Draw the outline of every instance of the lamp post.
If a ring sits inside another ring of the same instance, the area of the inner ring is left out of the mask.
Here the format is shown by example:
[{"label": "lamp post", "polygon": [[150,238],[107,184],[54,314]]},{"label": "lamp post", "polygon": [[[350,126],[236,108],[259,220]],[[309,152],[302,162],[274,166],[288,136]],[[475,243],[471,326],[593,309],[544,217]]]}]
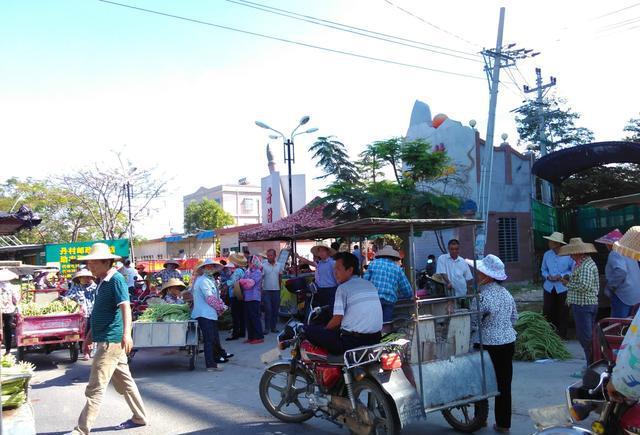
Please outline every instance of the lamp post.
[{"label": "lamp post", "polygon": [[259,127],[272,131],[278,135],[270,135],[270,139],[275,139],[282,138],[283,142],[284,160],[288,166],[288,207],[289,215],[293,214],[292,174],[292,163],[295,163],[295,158],[294,139],[297,135],[312,133],[319,130],[316,128],[310,128],[304,131],[297,132],[298,129],[309,122],[310,118],[309,116],[303,116],[300,120],[297,126],[288,137],[279,131],[272,128],[263,122],[259,121],[255,121],[255,124]]},{"label": "lamp post", "polygon": [[132,190],[130,180],[130,178],[137,169],[138,168],[134,167],[129,172],[127,176],[127,180],[124,186],[127,198],[128,206],[128,226],[130,250],[130,257],[135,263],[135,258],[133,240],[132,212],[131,200],[132,194]]}]

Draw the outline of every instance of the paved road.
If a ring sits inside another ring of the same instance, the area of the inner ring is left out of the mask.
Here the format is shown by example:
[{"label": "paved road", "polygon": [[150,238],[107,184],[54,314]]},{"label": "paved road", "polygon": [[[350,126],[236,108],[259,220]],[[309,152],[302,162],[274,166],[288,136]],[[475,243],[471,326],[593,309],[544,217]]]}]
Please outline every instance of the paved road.
[{"label": "paved road", "polygon": [[[347,432],[326,421],[313,419],[302,425],[283,424],[272,418],[261,405],[257,390],[258,383],[264,366],[259,356],[275,347],[275,337],[272,333],[263,345],[247,345],[234,342],[227,346],[227,350],[236,354],[232,362],[224,366],[225,372],[209,373],[203,370],[203,358],[198,359],[196,371],[187,371],[187,358],[180,354],[159,350],[139,351],[130,366],[144,398],[151,420],[151,425],[145,428],[128,431],[130,435],[149,434],[300,434],[343,434]],[[38,434],[60,434],[72,429],[84,404],[83,391],[89,376],[90,362],[69,364],[65,361],[66,353],[61,352],[48,355],[32,355],[29,359],[38,365],[31,397],[35,409]],[[548,364],[516,363],[513,388],[514,410],[512,433],[517,435],[533,433],[533,426],[526,412],[531,408],[563,403],[564,388],[574,380],[569,376],[583,365],[581,360],[572,360]],[[110,387],[103,403],[103,408],[93,431],[106,434],[117,433],[112,427],[130,417],[125,401]],[[429,416],[427,423],[408,428],[407,434],[455,434],[439,414]],[[491,428],[493,421],[491,410],[488,428],[479,433],[494,433]],[[572,352],[579,355],[576,343],[571,343]]]}]

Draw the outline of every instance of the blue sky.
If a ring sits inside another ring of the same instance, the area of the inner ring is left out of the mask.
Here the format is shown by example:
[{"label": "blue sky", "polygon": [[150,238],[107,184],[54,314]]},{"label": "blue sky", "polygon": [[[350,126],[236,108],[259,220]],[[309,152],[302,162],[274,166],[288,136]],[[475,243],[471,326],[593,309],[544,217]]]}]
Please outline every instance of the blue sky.
[{"label": "blue sky", "polygon": [[[180,229],[181,196],[204,186],[233,182],[245,175],[257,182],[267,172],[264,151],[269,135],[252,123],[257,119],[289,132],[304,113],[312,116],[309,126],[318,127],[321,135],[336,134],[356,154],[367,142],[405,134],[413,101],[418,97],[431,105],[433,113],[442,112],[464,123],[475,118],[484,137],[488,99],[487,82],[360,60],[118,7],[95,0],[5,0],[0,6],[0,118],[4,120],[0,135],[5,155],[0,166],[2,176],[45,177],[70,167],[84,167],[111,157],[110,150],[120,150],[138,165],[155,166],[162,175],[172,180],[169,195],[158,204],[164,211],[143,227],[149,237]],[[583,117],[582,124],[593,129],[600,140],[621,138],[624,121],[640,112],[640,92],[636,85],[638,28],[615,27],[617,22],[640,17],[640,7],[600,17],[636,2],[555,1],[448,1],[392,0],[442,30],[402,12],[384,0],[262,0],[269,5],[467,52],[494,45],[499,6],[507,6],[505,41],[542,51],[542,56],[520,63],[520,70],[531,84],[535,67],[542,67],[544,77],[558,76],[557,90]],[[124,3],[342,50],[483,77],[482,64],[381,42],[273,15],[224,1],[121,0]],[[512,144],[517,141],[511,110],[523,100],[517,87],[505,76],[505,86],[500,92],[496,134],[508,133]],[[318,174],[305,150],[313,138],[299,137],[296,170],[312,177]],[[280,145],[273,142],[276,157],[280,159]],[[524,81],[519,74],[514,74],[520,86]],[[313,192],[322,186],[311,182]],[[470,44],[451,34],[463,36]]]}]

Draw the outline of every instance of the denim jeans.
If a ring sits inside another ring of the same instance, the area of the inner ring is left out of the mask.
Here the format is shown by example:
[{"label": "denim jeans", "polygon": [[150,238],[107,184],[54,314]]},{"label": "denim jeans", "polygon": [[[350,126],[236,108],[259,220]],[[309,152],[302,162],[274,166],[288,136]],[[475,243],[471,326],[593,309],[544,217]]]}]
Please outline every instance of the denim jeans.
[{"label": "denim jeans", "polygon": [[217,321],[199,316],[197,319],[199,327],[202,333],[204,348],[205,363],[207,368],[217,367],[217,361],[221,355],[221,349]]},{"label": "denim jeans", "polygon": [[576,328],[576,336],[582,347],[585,354],[585,357],[588,365],[592,364],[592,336],[594,325],[595,326],[598,307],[597,305],[580,305],[572,304],[571,306]]},{"label": "denim jeans", "polygon": [[381,303],[382,308],[383,320],[384,323],[393,321],[393,312],[395,304],[393,304],[381,299],[380,301]]},{"label": "denim jeans", "polygon": [[260,301],[244,301],[243,305],[244,309],[246,326],[248,337],[249,340],[260,340],[264,338],[263,334],[261,318]]},{"label": "denim jeans", "polygon": [[617,318],[625,318],[630,316],[631,312],[632,306],[628,305],[621,301],[617,295],[613,292],[610,293],[611,308],[611,312],[610,317]]},{"label": "denim jeans", "polygon": [[262,297],[264,305],[265,313],[264,332],[273,331],[276,329],[279,314],[280,300],[280,291],[270,290],[264,290],[262,293]]}]

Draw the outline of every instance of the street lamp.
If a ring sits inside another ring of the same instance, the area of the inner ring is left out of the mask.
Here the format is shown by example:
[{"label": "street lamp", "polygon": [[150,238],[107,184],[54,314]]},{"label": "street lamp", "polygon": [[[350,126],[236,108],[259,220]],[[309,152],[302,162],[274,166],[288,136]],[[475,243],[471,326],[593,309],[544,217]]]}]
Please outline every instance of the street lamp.
[{"label": "street lamp", "polygon": [[263,122],[259,121],[255,121],[255,124],[259,127],[269,130],[278,134],[268,136],[272,139],[283,138],[284,154],[284,160],[288,165],[288,185],[289,189],[288,193],[289,201],[289,215],[293,214],[292,174],[292,163],[295,163],[295,151],[293,139],[298,135],[312,133],[318,131],[318,128],[310,128],[304,131],[298,132],[297,131],[300,127],[308,123],[311,117],[305,115],[300,120],[297,126],[291,133],[288,138],[281,132],[272,128]]},{"label": "street lamp", "polygon": [[130,181],[130,177],[136,172],[137,168],[133,166],[129,172],[126,179],[125,189],[127,197],[128,205],[128,225],[130,244],[130,259],[133,259],[135,261],[134,247],[133,242],[133,237],[132,214],[132,209],[131,202],[132,190]]}]

